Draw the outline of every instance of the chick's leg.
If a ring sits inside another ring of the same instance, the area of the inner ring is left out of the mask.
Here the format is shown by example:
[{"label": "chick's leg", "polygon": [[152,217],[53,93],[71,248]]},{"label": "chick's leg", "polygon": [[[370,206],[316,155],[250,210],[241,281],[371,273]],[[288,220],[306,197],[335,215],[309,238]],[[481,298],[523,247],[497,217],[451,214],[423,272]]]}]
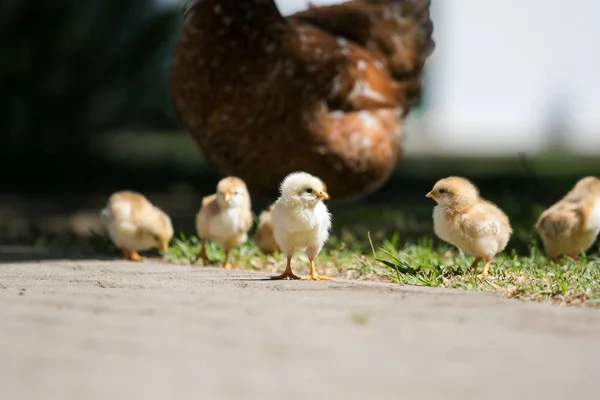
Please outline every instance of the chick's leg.
[{"label": "chick's leg", "polygon": [[292,271],[291,266],[291,262],[292,256],[290,255],[291,256],[287,256],[287,263],[285,271],[280,275],[271,277],[272,280],[281,280],[286,279],[290,280],[291,279],[296,280],[301,278],[295,275]]},{"label": "chick's leg", "polygon": [[483,278],[487,277],[489,274],[489,269],[492,261],[491,259],[487,259],[484,266],[482,273],[478,275],[478,277]]},{"label": "chick's leg", "polygon": [[308,276],[302,278],[302,280],[332,280],[332,278],[318,275],[315,268],[314,263],[314,259],[310,259],[309,262],[310,268],[310,272]]},{"label": "chick's leg", "polygon": [[230,269],[234,268],[234,266],[229,260],[229,256],[230,250],[227,248],[225,248],[224,251],[225,255],[222,267],[226,269]]},{"label": "chick's leg", "polygon": [[577,252],[570,254],[570,257],[574,260],[577,267],[580,268],[581,268],[581,265],[579,261],[579,253]]},{"label": "chick's leg", "polygon": [[475,269],[477,269],[476,268],[482,259],[481,257],[477,257],[472,263],[470,267],[468,268],[466,272],[469,272]]},{"label": "chick's leg", "polygon": [[121,249],[125,258],[126,259],[132,261],[141,262],[146,260],[146,257],[141,256],[135,251],[123,248],[124,249]]},{"label": "chick's leg", "polygon": [[206,239],[203,238],[201,244],[201,248],[199,252],[193,261],[193,263],[197,262],[200,259],[202,259],[204,264],[208,262],[208,259],[206,251]]}]

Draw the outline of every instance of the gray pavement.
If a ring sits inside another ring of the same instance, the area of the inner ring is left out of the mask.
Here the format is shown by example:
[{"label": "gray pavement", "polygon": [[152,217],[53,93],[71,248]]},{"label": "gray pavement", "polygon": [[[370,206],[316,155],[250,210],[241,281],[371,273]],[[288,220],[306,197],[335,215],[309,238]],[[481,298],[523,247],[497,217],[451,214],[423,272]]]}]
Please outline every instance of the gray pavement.
[{"label": "gray pavement", "polygon": [[141,264],[116,261],[59,261],[0,263],[0,390],[2,399],[116,400],[121,399],[401,399],[539,399],[594,398],[599,394],[594,376],[600,371],[600,314],[598,310],[559,307],[503,299],[493,295],[345,280],[328,282],[268,281],[265,274],[237,270],[227,271],[216,268],[169,265],[154,261]]}]

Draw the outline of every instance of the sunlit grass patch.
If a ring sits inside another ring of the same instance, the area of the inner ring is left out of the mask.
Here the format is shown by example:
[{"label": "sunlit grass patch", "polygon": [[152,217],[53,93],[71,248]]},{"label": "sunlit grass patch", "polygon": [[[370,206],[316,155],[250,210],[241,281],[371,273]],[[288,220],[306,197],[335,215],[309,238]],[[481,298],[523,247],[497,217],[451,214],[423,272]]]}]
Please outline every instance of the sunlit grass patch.
[{"label": "sunlit grass patch", "polygon": [[384,264],[392,271],[390,275],[393,280],[401,284],[455,288],[499,293],[509,297],[558,304],[598,306],[600,299],[600,271],[598,258],[582,256],[578,264],[572,259],[565,257],[555,262],[548,260],[534,242],[529,256],[520,256],[514,251],[503,253],[494,258],[489,278],[479,278],[476,271],[466,272],[473,258],[447,245],[434,246],[430,238],[424,238],[417,243],[395,246],[393,238],[382,245],[376,256],[378,261]]}]

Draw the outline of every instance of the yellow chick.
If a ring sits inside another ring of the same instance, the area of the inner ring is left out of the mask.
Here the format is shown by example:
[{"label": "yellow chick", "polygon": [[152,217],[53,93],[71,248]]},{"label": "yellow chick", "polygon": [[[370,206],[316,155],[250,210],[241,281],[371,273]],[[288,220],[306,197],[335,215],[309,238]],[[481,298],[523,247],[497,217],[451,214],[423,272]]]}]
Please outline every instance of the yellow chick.
[{"label": "yellow chick", "polygon": [[262,211],[259,217],[259,221],[255,235],[255,238],[258,246],[261,251],[266,254],[271,254],[280,251],[279,245],[277,243],[274,236],[273,229],[273,225],[271,215],[273,209],[275,205],[273,202],[267,210]]},{"label": "yellow chick", "polygon": [[247,240],[247,233],[253,224],[250,196],[246,184],[239,178],[231,176],[219,181],[216,193],[203,198],[201,207],[196,216],[196,225],[197,233],[202,243],[202,247],[196,258],[201,258],[205,262],[209,261],[206,252],[206,239],[223,244],[225,256],[222,266],[227,269],[233,268],[233,264],[229,262],[229,253],[234,248]]},{"label": "yellow chick", "polygon": [[[330,280],[331,278],[318,275],[315,269],[314,260],[322,248],[329,236],[329,231],[331,227],[331,216],[323,200],[328,200],[329,198],[325,184],[318,178],[305,172],[295,172],[287,176],[283,181],[280,187],[280,196],[275,203],[271,217],[274,229],[274,236],[277,243],[287,258],[286,268],[284,273],[270,279],[295,279]],[[295,251],[305,249],[310,265],[310,273],[307,277],[301,278],[292,273],[291,260]]]},{"label": "yellow chick", "polygon": [[481,260],[485,258],[485,265],[480,277],[488,276],[491,262],[494,256],[505,249],[512,233],[512,229],[508,217],[494,204],[480,197],[477,187],[467,179],[460,177],[448,177],[437,182],[426,197],[434,199],[437,203],[433,212],[434,232],[441,239],[457,247],[466,253],[476,257],[469,269],[475,269]]},{"label": "yellow chick", "polygon": [[110,238],[113,242],[123,253],[126,259],[133,261],[144,261],[145,257],[140,256],[137,252],[147,250],[156,247],[163,251],[167,250],[174,233],[170,217],[157,207],[152,204],[142,194],[130,191],[120,191],[111,195],[106,206],[101,212],[100,216],[106,227]]},{"label": "yellow chick", "polygon": [[567,255],[577,260],[580,253],[589,249],[595,241],[600,229],[600,179],[590,176],[581,179],[576,184],[563,198],[543,212],[536,223],[535,227],[541,238],[547,254],[549,258],[554,259],[561,255]]}]

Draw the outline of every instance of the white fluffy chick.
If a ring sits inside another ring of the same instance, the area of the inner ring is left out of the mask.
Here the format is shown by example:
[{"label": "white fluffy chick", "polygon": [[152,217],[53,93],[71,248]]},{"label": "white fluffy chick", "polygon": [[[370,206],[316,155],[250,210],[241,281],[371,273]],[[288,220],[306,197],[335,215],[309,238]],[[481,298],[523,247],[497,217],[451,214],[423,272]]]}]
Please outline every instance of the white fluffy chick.
[{"label": "white fluffy chick", "polygon": [[157,207],[152,204],[142,194],[130,191],[120,191],[111,195],[106,206],[101,212],[101,218],[105,225],[109,235],[114,244],[122,251],[126,259],[133,261],[144,261],[145,257],[140,256],[137,252],[148,250],[156,247],[163,251],[167,250],[173,234],[173,229],[170,217]]},{"label": "white fluffy chick", "polygon": [[244,181],[236,177],[230,176],[219,181],[216,193],[203,198],[201,207],[196,216],[196,225],[197,233],[202,242],[202,247],[196,259],[201,258],[205,262],[209,262],[206,253],[206,239],[223,244],[225,256],[222,266],[227,269],[233,268],[233,264],[229,262],[229,253],[234,248],[247,240],[247,233],[252,226],[253,221],[252,217],[250,196]]},{"label": "white fluffy chick", "polygon": [[457,247],[466,253],[476,257],[469,269],[474,269],[482,259],[485,259],[485,265],[480,277],[488,276],[491,263],[494,256],[504,250],[507,245],[512,232],[509,220],[503,211],[494,204],[480,197],[477,187],[467,179],[460,177],[448,177],[437,182],[426,197],[434,199],[437,203],[433,212],[434,232],[441,239]]},{"label": "white fluffy chick", "polygon": [[549,258],[555,259],[561,255],[567,255],[577,260],[580,253],[588,250],[595,241],[600,231],[600,178],[589,176],[579,180],[573,188],[563,198],[543,212],[540,216],[535,227],[541,238],[547,254]]},{"label": "white fluffy chick", "polygon": [[271,215],[275,204],[273,202],[267,210],[263,210],[259,216],[259,220],[255,235],[256,242],[260,250],[265,254],[270,254],[281,251],[275,239],[273,231],[274,230]]},{"label": "white fluffy chick", "polygon": [[[328,200],[329,196],[325,184],[318,178],[305,172],[295,172],[287,176],[280,185],[280,196],[276,202],[271,215],[274,231],[274,237],[282,252],[287,258],[286,268],[284,273],[270,279],[295,279],[330,280],[331,278],[318,275],[315,269],[314,260],[328,238],[331,227],[331,216],[323,200]],[[304,249],[309,260],[310,268],[310,273],[307,277],[301,278],[292,273],[291,260],[294,252]]]}]

